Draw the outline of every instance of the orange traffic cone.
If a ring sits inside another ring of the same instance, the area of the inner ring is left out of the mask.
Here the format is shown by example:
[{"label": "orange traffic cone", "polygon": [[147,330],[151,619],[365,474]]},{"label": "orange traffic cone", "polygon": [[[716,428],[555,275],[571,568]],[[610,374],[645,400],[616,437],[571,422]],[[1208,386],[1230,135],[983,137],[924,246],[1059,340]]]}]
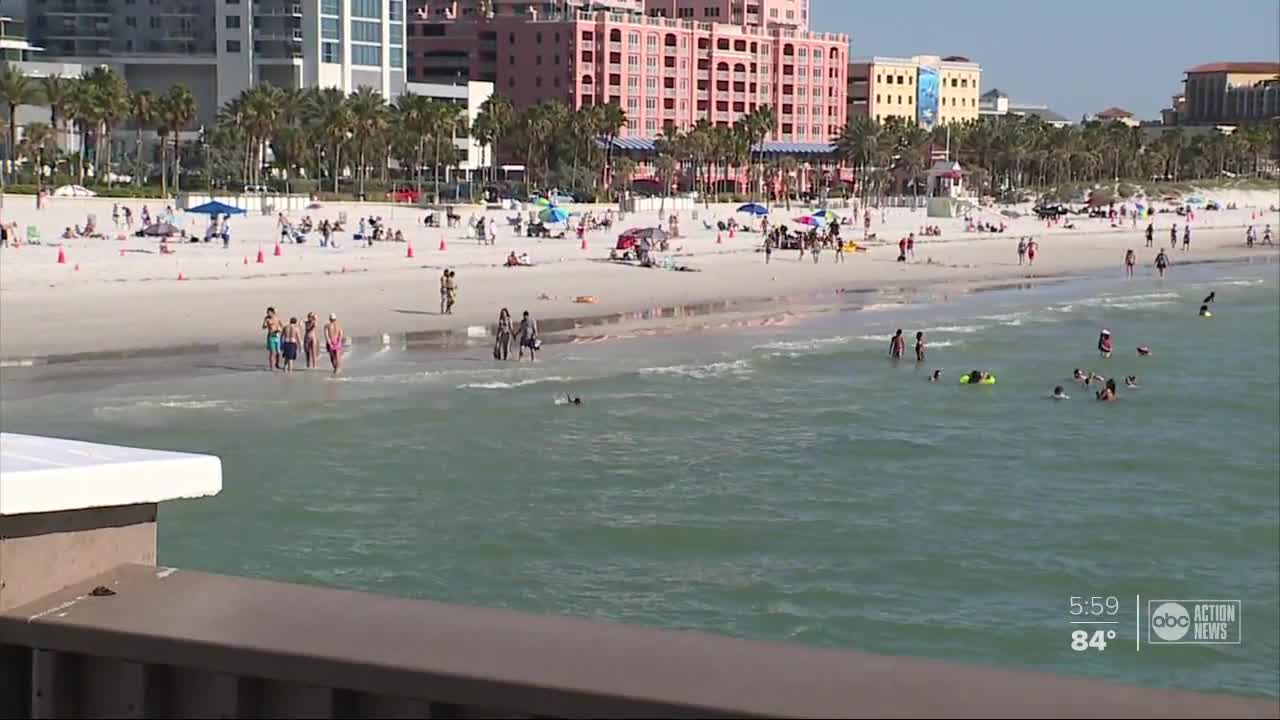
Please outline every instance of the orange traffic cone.
[{"label": "orange traffic cone", "polygon": [[274,250],[273,255],[277,257],[282,256],[282,250],[279,242],[276,242]]},{"label": "orange traffic cone", "polygon": [[264,253],[262,249],[263,248],[259,248],[256,261],[259,265],[265,262]]},{"label": "orange traffic cone", "polygon": [[177,278],[178,281],[182,281],[186,280],[184,274],[180,271]]},{"label": "orange traffic cone", "polygon": [[447,248],[445,239],[442,234],[440,241],[438,249],[440,251],[446,251]]},{"label": "orange traffic cone", "polygon": [[722,244],[722,240],[721,233],[718,232],[716,238],[716,244]]},{"label": "orange traffic cone", "polygon": [[414,251],[411,241],[407,246],[406,258],[410,259],[414,258]]},{"label": "orange traffic cone", "polygon": [[57,259],[57,264],[65,264],[66,260],[65,253],[63,248],[59,248]]},{"label": "orange traffic cone", "polygon": [[585,236],[583,236],[581,240],[581,242],[580,249],[584,251],[588,250],[587,242],[585,238]]}]

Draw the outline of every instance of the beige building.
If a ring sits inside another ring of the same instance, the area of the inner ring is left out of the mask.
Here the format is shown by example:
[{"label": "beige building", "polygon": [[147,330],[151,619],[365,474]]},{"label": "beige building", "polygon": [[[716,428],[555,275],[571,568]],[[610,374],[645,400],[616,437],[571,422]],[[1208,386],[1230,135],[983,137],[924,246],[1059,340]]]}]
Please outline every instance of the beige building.
[{"label": "beige building", "polygon": [[1271,121],[1280,115],[1280,62],[1217,62],[1194,67],[1186,71],[1181,107],[1175,102],[1174,113],[1177,124],[1198,125],[1236,125]]},{"label": "beige building", "polygon": [[863,114],[882,122],[890,117],[901,117],[925,126],[978,119],[981,88],[981,66],[964,57],[954,56],[943,57],[922,55],[905,58],[876,57],[866,61],[851,63],[849,69],[849,115]]}]

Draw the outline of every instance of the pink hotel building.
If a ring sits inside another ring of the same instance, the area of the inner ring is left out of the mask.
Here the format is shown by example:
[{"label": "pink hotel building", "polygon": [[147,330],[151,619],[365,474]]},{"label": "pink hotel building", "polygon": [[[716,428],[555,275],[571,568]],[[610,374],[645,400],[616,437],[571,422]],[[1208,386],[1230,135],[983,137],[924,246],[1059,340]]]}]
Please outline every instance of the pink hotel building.
[{"label": "pink hotel building", "polygon": [[489,81],[519,107],[558,97],[573,107],[614,102],[623,108],[628,119],[623,138],[649,139],[670,128],[686,129],[701,119],[727,126],[759,105],[772,105],[778,122],[769,140],[825,146],[845,125],[849,39],[845,34],[807,32],[809,0],[594,0],[591,11],[580,8],[580,0],[535,3],[506,0],[465,0],[447,3],[438,0],[420,5],[410,20],[407,44],[407,82],[464,83],[470,80]]}]

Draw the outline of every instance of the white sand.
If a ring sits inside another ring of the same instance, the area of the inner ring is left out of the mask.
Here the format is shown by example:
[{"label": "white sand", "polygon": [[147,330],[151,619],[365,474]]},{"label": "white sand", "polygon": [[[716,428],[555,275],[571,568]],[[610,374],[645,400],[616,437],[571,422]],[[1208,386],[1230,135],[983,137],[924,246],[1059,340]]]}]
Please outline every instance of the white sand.
[{"label": "white sand", "polygon": [[[337,312],[349,335],[362,337],[492,324],[502,306],[541,318],[586,316],[716,300],[776,298],[775,307],[814,302],[819,293],[840,288],[897,287],[938,283],[964,284],[1114,268],[1119,275],[1125,248],[1136,248],[1146,278],[1156,251],[1143,248],[1142,227],[1112,229],[1106,221],[1075,218],[1078,229],[1051,228],[1031,218],[1011,220],[1004,235],[980,236],[964,232],[964,221],[927,219],[922,211],[874,212],[871,230],[888,243],[834,264],[834,252],[823,251],[819,266],[791,251],[778,251],[766,267],[758,233],[724,236],[722,245],[685,212],[680,219],[684,236],[671,244],[678,261],[700,269],[697,273],[644,269],[602,262],[622,228],[655,224],[657,213],[630,215],[609,233],[588,233],[589,250],[582,251],[572,231],[564,241],[515,238],[500,219],[511,212],[460,207],[464,220],[474,213],[500,220],[496,247],[464,239],[465,225],[453,230],[424,228],[419,208],[384,205],[330,205],[308,212],[316,222],[345,210],[350,221],[339,250],[317,247],[318,233],[305,245],[286,245],[280,258],[271,254],[278,236],[275,215],[233,217],[233,245],[173,243],[178,253],[161,257],[155,239],[115,239],[110,219],[112,199],[51,199],[44,210],[35,210],[33,197],[6,197],[2,221],[39,227],[45,245],[0,249],[0,358],[7,360],[86,352],[168,347],[201,343],[242,345],[260,342],[263,309],[273,304],[285,317]],[[1280,214],[1261,211],[1278,200],[1273,192],[1199,193],[1222,203],[1236,202],[1241,209],[1197,213],[1190,259],[1267,257],[1275,248],[1244,249],[1243,228],[1251,223],[1280,235]],[[412,242],[416,258],[406,259],[406,244],[381,243],[370,249],[355,246],[350,236],[360,215],[381,215]],[[65,241],[66,264],[56,264],[62,228],[83,222],[92,211],[110,239]],[[914,263],[896,264],[898,238],[926,223],[942,226],[942,238],[918,238]],[[439,316],[439,274],[444,267],[456,268],[460,300],[453,316]],[[1042,251],[1033,269],[1017,266],[1015,248],[1019,235],[1035,235]],[[1185,224],[1176,214],[1156,214],[1156,247],[1167,246],[1169,223]],[[539,265],[529,268],[500,267],[511,250],[529,253]],[[846,218],[843,237],[861,239],[861,218],[840,210]],[[203,236],[206,218],[179,214],[181,226]],[[732,217],[732,204],[699,211],[703,219]],[[803,209],[775,209],[774,220],[801,216]],[[598,304],[575,304],[574,297],[597,296]],[[164,201],[147,201],[153,215],[164,209]],[[261,243],[267,262],[254,262]],[[136,216],[144,202],[128,201]]]}]

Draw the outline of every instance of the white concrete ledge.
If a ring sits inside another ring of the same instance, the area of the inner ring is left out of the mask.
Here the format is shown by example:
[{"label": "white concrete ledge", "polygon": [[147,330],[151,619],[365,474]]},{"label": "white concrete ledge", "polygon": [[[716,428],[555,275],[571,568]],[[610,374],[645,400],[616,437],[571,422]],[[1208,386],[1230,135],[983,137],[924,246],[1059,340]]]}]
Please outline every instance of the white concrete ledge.
[{"label": "white concrete ledge", "polygon": [[213,456],[135,448],[13,433],[0,433],[0,516],[155,503],[176,499],[211,496],[219,493],[222,487],[221,460]]}]

